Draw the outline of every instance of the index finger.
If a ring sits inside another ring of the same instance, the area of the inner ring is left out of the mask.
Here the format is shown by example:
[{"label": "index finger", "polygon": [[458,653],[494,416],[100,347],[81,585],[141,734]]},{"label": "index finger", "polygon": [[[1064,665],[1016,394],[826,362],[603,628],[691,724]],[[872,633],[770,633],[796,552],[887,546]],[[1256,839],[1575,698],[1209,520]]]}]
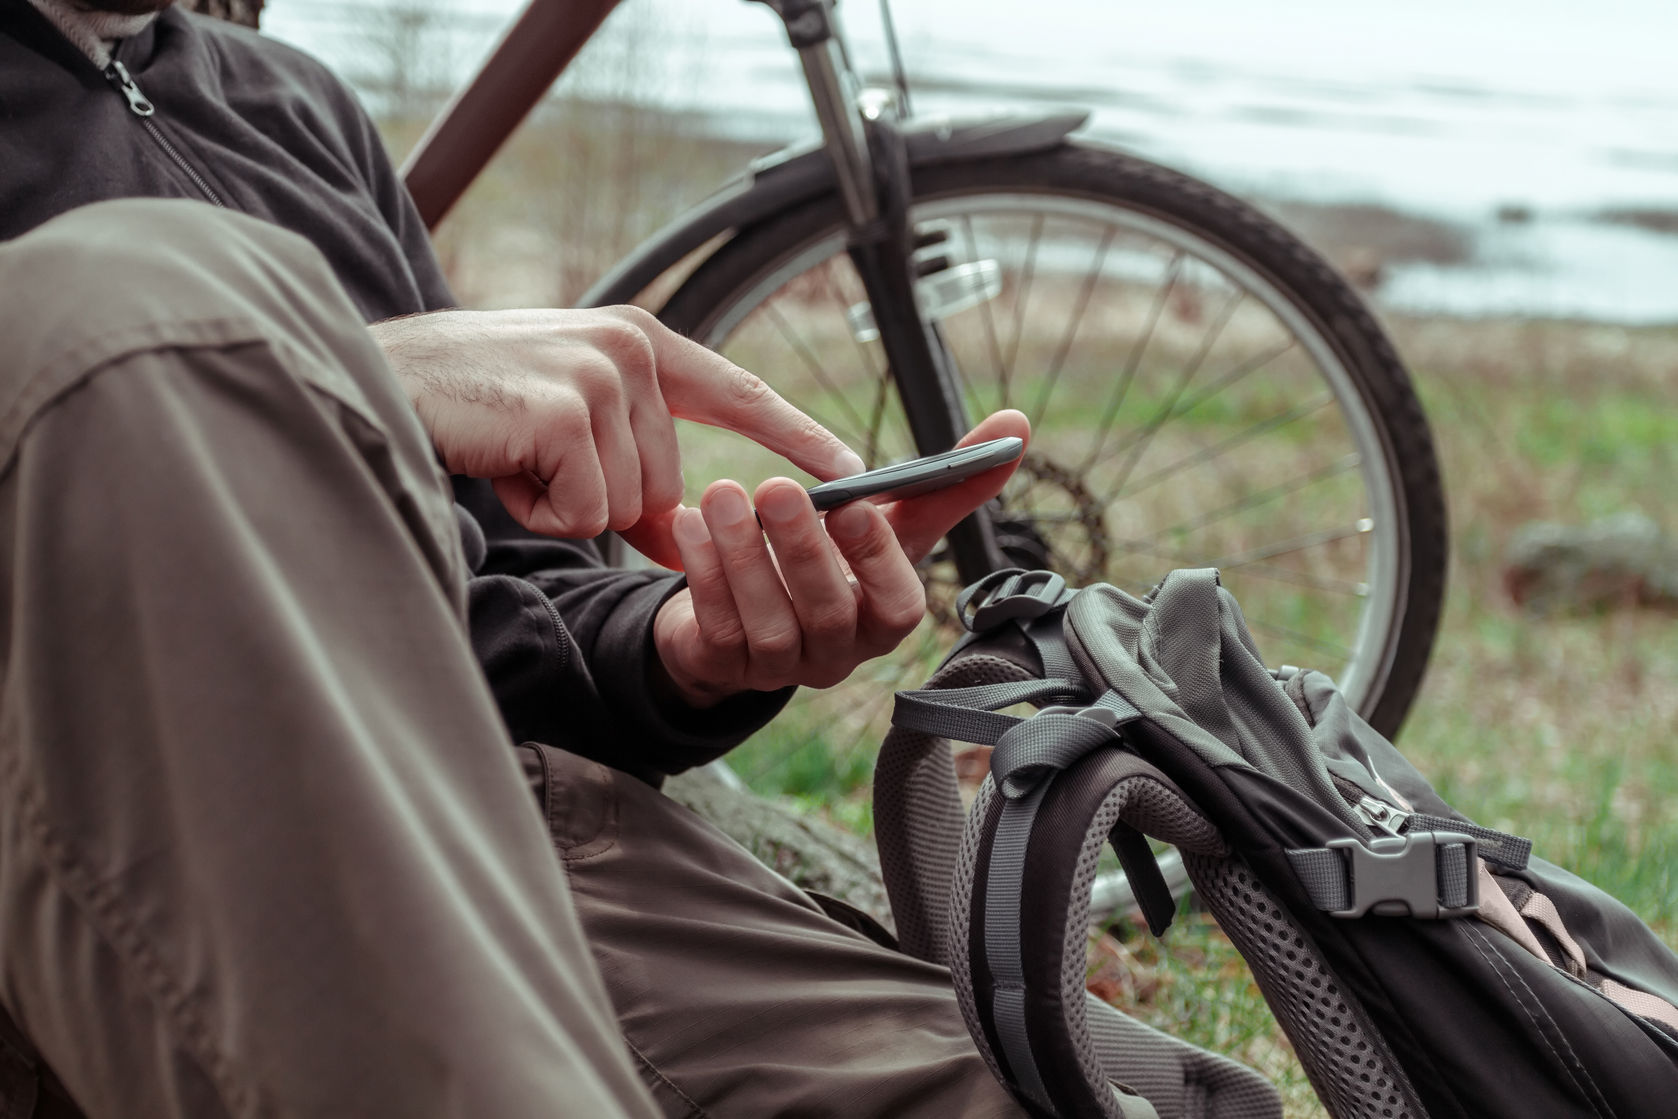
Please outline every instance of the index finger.
[{"label": "index finger", "polygon": [[829,480],[864,471],[863,459],[824,426],[785,400],[760,378],[709,349],[673,331],[661,330],[653,338],[658,380],[672,416],[737,432],[783,457],[820,479]]}]

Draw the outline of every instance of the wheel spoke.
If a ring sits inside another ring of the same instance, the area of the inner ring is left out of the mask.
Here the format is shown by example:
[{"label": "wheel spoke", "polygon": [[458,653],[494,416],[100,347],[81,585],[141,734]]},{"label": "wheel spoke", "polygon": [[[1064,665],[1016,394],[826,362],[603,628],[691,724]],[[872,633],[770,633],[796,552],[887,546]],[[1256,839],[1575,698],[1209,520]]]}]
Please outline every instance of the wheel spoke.
[{"label": "wheel spoke", "polygon": [[[809,347],[786,320],[772,300],[763,305],[764,310],[788,344],[801,358],[813,377],[832,397],[837,405],[849,415],[854,426],[851,430],[849,442],[866,442],[867,424],[851,406],[847,398],[830,379],[825,369]],[[800,407],[809,412],[809,402],[800,402]],[[833,427],[824,419],[824,425]]]},{"label": "wheel spoke", "polygon": [[1248,620],[1249,629],[1273,635],[1325,654],[1341,664],[1349,662],[1353,656],[1353,650],[1336,642],[1306,634],[1268,622]]},{"label": "wheel spoke", "polygon": [[[1202,553],[1166,548],[1121,545],[1119,549],[1127,554],[1145,556],[1176,567],[1191,568],[1214,567],[1224,571],[1240,571],[1243,578],[1258,577],[1357,598],[1367,598],[1370,590],[1365,583],[1326,576],[1306,574],[1256,560],[1233,562],[1207,557]],[[1356,535],[1356,531],[1345,531],[1327,539],[1320,539],[1301,547],[1299,538],[1289,542],[1285,554],[1300,551],[1352,535]]]},{"label": "wheel spoke", "polygon": [[1232,570],[1262,561],[1296,553],[1374,531],[1374,522],[1369,518],[1362,518],[1353,525],[1321,530],[1278,542],[1206,561],[1201,566]]},{"label": "wheel spoke", "polygon": [[865,457],[865,464],[871,468],[882,463],[884,451],[880,444],[880,438],[891,394],[889,380],[886,371],[883,367],[875,374],[873,382],[874,387],[873,410],[870,419],[868,440]]},{"label": "wheel spoke", "polygon": [[845,299],[834,276],[835,262],[840,258],[830,258],[823,269],[824,286],[835,305],[857,352],[859,363],[874,387],[874,405],[865,430],[863,455],[865,464],[870,467],[878,464],[881,455],[880,438],[886,403],[886,383],[888,379],[886,368],[849,327],[849,310],[851,303]]},{"label": "wheel spoke", "polygon": [[1324,393],[1312,401],[1254,424],[1233,436],[1135,480],[1127,490],[1114,494],[1114,498],[1133,495],[1146,489],[1185,469],[1214,460],[1262,435],[1299,420],[1333,403],[1335,397],[1330,393]]},{"label": "wheel spoke", "polygon": [[[1191,413],[1197,408],[1264,367],[1277,358],[1294,348],[1298,341],[1290,337],[1287,341],[1236,366],[1213,382],[1185,403],[1179,403],[1165,419],[1160,426]],[[1122,444],[1092,466],[1102,465],[1124,451],[1127,445]]]},{"label": "wheel spoke", "polygon": [[1179,279],[1185,254],[1180,249],[1172,257],[1166,269],[1163,283],[1158,286],[1141,335],[1132,344],[1120,376],[1096,427],[1096,433],[1088,453],[1078,468],[1079,473],[1087,470],[1099,457],[1108,432],[1123,404],[1139,367],[1142,356],[1152,339],[1164,307]]},{"label": "wheel spoke", "polygon": [[[990,299],[983,299],[980,304],[986,337],[997,379],[999,394],[998,408],[1010,407],[1011,391],[1011,371],[1004,362]],[[965,214],[962,220],[967,237],[970,260],[976,262],[981,259],[971,214]]]},{"label": "wheel spoke", "polygon": [[[1029,516],[1030,523],[1034,526],[1060,524],[1082,523],[1083,518],[1078,513],[1038,514],[1034,513]],[[1030,490],[1023,490],[1021,494],[1028,493]]]},{"label": "wheel spoke", "polygon": [[1253,563],[1242,565],[1238,568],[1243,579],[1256,577],[1355,598],[1367,598],[1370,590],[1365,582],[1326,576],[1312,575],[1269,564]]},{"label": "wheel spoke", "polygon": [[1183,535],[1219,521],[1301,491],[1315,484],[1358,467],[1362,459],[1356,454],[1349,454],[1326,466],[1297,476],[1284,482],[1249,495],[1199,516],[1168,526],[1141,540],[1120,542],[1122,547],[1141,550],[1170,536]]},{"label": "wheel spoke", "polygon": [[1011,345],[1005,365],[1006,374],[1011,378],[1023,335],[1024,317],[1030,291],[1034,280],[1036,257],[1040,243],[1044,220],[1042,214],[1035,214],[1032,219],[1031,235],[1026,251],[1020,284],[1016,292]]},{"label": "wheel spoke", "polygon": [[1188,414],[1295,348],[1298,340],[1291,337],[1275,347],[1239,365],[1209,385],[1177,410],[1172,418]]},{"label": "wheel spoke", "polygon": [[1101,269],[1114,236],[1114,228],[1108,227],[1096,251],[1092,266],[1082,285],[1054,358],[1039,393],[1037,405],[1030,417],[1031,425],[1036,428],[1046,410],[1049,396],[1058,380],[1071,346],[1082,323],[1091,295],[1101,276]]},{"label": "wheel spoke", "polygon": [[[1180,377],[1169,396],[1136,437],[1128,442],[1125,458],[1120,468],[1113,490],[1121,491],[1154,437],[1169,421],[1179,400],[1198,373],[1205,360],[1244,297],[1244,292],[1237,291],[1225,306]],[[1099,442],[1084,467],[1092,466],[1101,447]]]}]

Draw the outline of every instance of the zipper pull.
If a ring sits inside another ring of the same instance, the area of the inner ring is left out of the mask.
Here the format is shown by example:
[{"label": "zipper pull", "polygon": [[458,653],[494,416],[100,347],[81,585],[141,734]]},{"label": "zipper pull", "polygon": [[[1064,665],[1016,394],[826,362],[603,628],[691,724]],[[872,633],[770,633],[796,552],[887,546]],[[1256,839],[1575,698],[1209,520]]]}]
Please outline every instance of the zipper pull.
[{"label": "zipper pull", "polygon": [[1373,830],[1392,836],[1400,836],[1411,815],[1371,796],[1365,795],[1352,809]]},{"label": "zipper pull", "polygon": [[143,118],[152,116],[156,108],[144,95],[123,63],[113,59],[105,73],[108,79],[115,83],[127,101],[130,109],[134,114]]}]

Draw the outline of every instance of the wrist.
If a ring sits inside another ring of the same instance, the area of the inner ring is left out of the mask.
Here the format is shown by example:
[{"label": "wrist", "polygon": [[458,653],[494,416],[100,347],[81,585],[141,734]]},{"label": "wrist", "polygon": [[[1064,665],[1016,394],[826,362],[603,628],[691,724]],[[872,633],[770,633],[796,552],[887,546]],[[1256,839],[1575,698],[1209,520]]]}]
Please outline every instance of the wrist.
[{"label": "wrist", "polygon": [[459,394],[458,377],[452,372],[458,365],[458,355],[449,352],[462,335],[471,329],[470,311],[442,310],[400,316],[370,324],[368,329],[411,403],[418,408],[427,393]]},{"label": "wrist", "polygon": [[739,694],[739,689],[709,684],[672,670],[659,654],[649,658],[649,689],[656,703],[664,709],[708,710]]}]

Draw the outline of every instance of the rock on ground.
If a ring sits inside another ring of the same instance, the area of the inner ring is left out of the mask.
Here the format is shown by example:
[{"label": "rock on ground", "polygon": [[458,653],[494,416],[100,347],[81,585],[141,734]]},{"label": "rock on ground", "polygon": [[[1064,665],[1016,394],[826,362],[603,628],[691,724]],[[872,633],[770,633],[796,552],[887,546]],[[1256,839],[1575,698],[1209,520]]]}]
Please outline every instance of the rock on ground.
[{"label": "rock on ground", "polygon": [[1624,513],[1577,527],[1545,522],[1530,522],[1514,532],[1506,552],[1504,583],[1514,603],[1535,614],[1652,606],[1678,609],[1678,544],[1654,520],[1639,513]]}]

